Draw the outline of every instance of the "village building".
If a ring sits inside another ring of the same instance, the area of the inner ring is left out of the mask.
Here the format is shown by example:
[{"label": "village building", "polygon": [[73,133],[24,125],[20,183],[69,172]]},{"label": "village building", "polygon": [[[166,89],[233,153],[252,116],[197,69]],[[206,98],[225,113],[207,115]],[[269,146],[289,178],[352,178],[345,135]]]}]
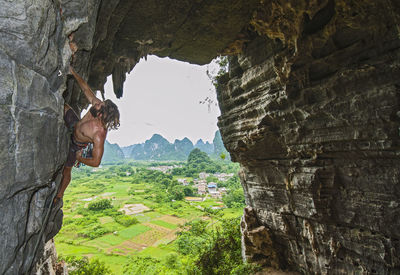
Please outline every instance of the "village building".
[{"label": "village building", "polygon": [[222,197],[219,191],[215,190],[216,191],[209,191],[209,195],[213,198],[222,198]]},{"label": "village building", "polygon": [[233,177],[234,174],[232,173],[215,173],[214,176],[217,177],[218,180],[223,182],[228,180],[229,178]]},{"label": "village building", "polygon": [[207,186],[209,192],[214,191],[218,190],[217,189],[217,184],[213,182],[210,182]]},{"label": "village building", "polygon": [[150,167],[147,169],[152,170],[160,171],[164,173],[168,173],[174,168],[176,167],[174,166],[159,166],[155,167]]},{"label": "village building", "polygon": [[190,183],[186,180],[188,179],[182,178],[178,178],[177,181],[183,185],[185,186],[189,184]]},{"label": "village building", "polygon": [[201,179],[205,179],[210,176],[210,174],[205,172],[201,172],[200,174],[199,172],[199,178]]},{"label": "village building", "polygon": [[201,195],[205,195],[207,192],[206,188],[207,186],[206,184],[200,183],[198,185],[197,183],[198,194]]}]

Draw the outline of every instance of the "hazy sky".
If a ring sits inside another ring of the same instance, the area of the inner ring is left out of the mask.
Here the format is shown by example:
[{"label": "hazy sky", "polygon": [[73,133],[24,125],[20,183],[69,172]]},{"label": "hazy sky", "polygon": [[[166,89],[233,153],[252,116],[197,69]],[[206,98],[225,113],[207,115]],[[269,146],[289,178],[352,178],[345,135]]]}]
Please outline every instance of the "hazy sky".
[{"label": "hazy sky", "polygon": [[122,98],[116,99],[112,91],[111,76],[105,85],[106,98],[113,100],[119,107],[121,118],[120,117],[121,126],[117,131],[113,130],[108,133],[107,140],[112,143],[118,143],[121,147],[137,143],[142,143],[156,133],[160,134],[171,142],[187,137],[194,143],[201,138],[205,141],[212,141],[214,134],[217,129],[217,118],[220,113],[219,108],[213,104],[210,108],[205,104],[198,103],[209,96],[216,102],[214,89],[206,73],[207,66],[200,66],[165,58],[159,58],[155,56],[149,56],[147,60],[142,59],[127,76],[124,86],[124,93]]}]

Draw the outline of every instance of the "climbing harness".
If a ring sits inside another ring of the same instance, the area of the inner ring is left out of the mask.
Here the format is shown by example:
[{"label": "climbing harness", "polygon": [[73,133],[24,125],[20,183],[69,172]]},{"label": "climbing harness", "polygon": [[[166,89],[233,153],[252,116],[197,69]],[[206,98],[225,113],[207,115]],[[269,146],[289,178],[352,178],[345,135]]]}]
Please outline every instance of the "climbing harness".
[{"label": "climbing harness", "polygon": [[[94,143],[88,143],[86,147],[82,149],[82,157],[85,158],[92,158],[93,144]],[[76,162],[75,167],[78,168],[81,166],[85,166],[85,164],[80,162]]]}]

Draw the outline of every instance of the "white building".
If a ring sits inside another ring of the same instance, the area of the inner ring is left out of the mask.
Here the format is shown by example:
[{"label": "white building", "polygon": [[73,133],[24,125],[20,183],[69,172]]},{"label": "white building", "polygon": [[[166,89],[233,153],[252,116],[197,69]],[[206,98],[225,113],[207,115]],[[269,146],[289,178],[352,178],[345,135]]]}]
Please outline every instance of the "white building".
[{"label": "white building", "polygon": [[189,184],[188,183],[187,179],[183,178],[178,178],[177,181],[183,185],[185,186]]},{"label": "white building", "polygon": [[205,195],[207,193],[206,189],[207,185],[205,184],[204,184],[199,183],[198,185],[197,183],[198,194],[203,195]]}]

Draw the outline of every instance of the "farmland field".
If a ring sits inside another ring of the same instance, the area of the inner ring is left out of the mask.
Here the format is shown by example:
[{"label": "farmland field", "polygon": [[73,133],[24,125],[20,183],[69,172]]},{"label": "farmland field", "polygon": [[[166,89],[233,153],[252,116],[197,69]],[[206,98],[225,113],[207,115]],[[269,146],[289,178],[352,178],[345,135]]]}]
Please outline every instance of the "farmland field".
[{"label": "farmland field", "polygon": [[[185,224],[199,220],[203,220],[239,217],[242,213],[242,208],[224,208],[224,204],[220,199],[216,199],[206,196],[198,201],[187,201],[178,194],[176,176],[168,178],[160,172],[149,172],[144,168],[138,168],[134,164],[108,165],[95,169],[84,167],[73,171],[73,179],[64,196],[64,218],[62,230],[55,238],[57,252],[60,258],[64,259],[69,256],[84,257],[91,259],[98,259],[106,264],[114,274],[123,274],[125,266],[132,261],[133,257],[152,257],[158,261],[162,261],[179,253],[175,241]],[[222,207],[221,210],[212,210],[214,207]],[[130,170],[131,175],[126,175],[125,170]],[[189,181],[194,179],[186,177]]]}]

